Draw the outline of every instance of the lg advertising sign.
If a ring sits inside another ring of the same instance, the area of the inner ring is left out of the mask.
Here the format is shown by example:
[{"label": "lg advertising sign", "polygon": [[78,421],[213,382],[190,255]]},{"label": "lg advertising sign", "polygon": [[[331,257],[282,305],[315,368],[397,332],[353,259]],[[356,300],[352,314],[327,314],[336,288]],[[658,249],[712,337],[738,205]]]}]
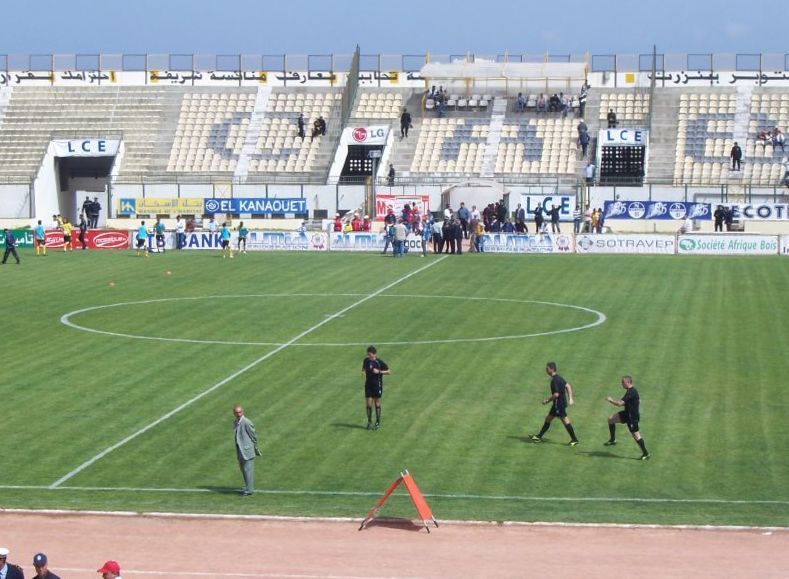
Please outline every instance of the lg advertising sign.
[{"label": "lg advertising sign", "polygon": [[344,129],[343,141],[347,144],[374,145],[382,145],[386,144],[389,128],[388,126],[381,125],[377,126],[360,127]]}]

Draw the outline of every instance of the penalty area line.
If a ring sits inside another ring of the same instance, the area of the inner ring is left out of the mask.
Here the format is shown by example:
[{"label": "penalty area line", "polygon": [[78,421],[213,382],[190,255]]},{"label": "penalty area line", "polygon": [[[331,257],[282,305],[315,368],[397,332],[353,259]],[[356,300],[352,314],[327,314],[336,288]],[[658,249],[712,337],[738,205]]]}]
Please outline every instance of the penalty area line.
[{"label": "penalty area line", "polygon": [[443,256],[403,276],[356,301],[325,318],[264,355],[260,357],[183,403],[121,440],[98,453],[52,483],[48,488],[55,489],[112,452],[123,446],[187,408],[196,402],[289,347],[299,340],[312,333],[336,318],[374,298],[386,291],[437,264],[444,260],[447,256]]}]

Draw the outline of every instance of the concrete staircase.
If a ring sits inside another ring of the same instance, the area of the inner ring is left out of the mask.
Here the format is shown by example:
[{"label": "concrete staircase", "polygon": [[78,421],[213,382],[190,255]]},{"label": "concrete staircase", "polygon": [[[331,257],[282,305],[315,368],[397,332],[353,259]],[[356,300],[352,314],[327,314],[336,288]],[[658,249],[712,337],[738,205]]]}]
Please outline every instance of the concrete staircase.
[{"label": "concrete staircase", "polygon": [[486,178],[493,178],[499,144],[501,140],[501,134],[506,113],[508,100],[505,98],[495,98],[491,107],[492,113],[490,124],[480,176]]},{"label": "concrete staircase", "polygon": [[255,153],[257,141],[260,135],[262,122],[265,117],[271,91],[271,87],[259,87],[256,94],[254,110],[247,129],[242,150],[234,172],[234,177],[245,182],[248,175],[250,156]]},{"label": "concrete staircase", "polygon": [[649,147],[646,179],[653,183],[669,183],[673,182],[675,171],[675,162],[677,142],[679,101],[679,93],[672,91],[655,91],[652,101],[652,123],[649,138]]},{"label": "concrete staircase", "polygon": [[[753,87],[745,86],[737,86],[737,101],[734,124],[733,137],[733,141],[738,143],[743,151],[743,157],[745,152],[749,128],[751,99],[753,91]],[[744,171],[733,171],[729,170],[725,178],[725,182],[732,184],[737,184],[742,182],[744,177]],[[744,162],[748,162],[746,158]]]}]

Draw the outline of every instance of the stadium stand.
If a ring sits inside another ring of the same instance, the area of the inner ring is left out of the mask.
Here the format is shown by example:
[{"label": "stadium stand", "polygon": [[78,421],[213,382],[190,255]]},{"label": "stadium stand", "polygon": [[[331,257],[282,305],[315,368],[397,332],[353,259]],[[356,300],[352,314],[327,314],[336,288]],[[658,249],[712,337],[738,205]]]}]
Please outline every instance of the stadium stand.
[{"label": "stadium stand", "polygon": [[38,169],[51,139],[59,135],[74,137],[95,134],[122,134],[125,150],[120,172],[128,174],[163,173],[175,129],[175,120],[182,93],[181,89],[150,87],[15,87],[11,92],[0,127],[0,175],[34,175]]},{"label": "stadium stand", "polygon": [[368,91],[360,92],[356,105],[352,113],[352,118],[373,120],[378,119],[397,119],[402,111],[403,103],[403,93],[384,90],[382,91]]},{"label": "stadium stand", "polygon": [[599,114],[597,118],[601,121],[605,121],[609,110],[613,110],[617,116],[617,119],[620,124],[628,125],[642,123],[648,116],[650,108],[650,95],[646,93],[636,93],[631,90],[626,92],[611,92],[607,91],[600,94]]}]

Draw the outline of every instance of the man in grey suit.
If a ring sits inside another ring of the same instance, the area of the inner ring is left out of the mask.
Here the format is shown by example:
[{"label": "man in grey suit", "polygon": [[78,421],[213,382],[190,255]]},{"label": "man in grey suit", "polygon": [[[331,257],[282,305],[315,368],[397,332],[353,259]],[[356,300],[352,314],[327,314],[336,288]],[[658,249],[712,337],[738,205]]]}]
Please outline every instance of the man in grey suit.
[{"label": "man in grey suit", "polygon": [[241,492],[241,496],[249,496],[253,493],[254,479],[254,459],[261,454],[258,448],[258,441],[255,428],[251,421],[244,416],[244,409],[240,406],[234,407],[234,414],[236,418],[234,425],[234,439],[237,457],[244,481],[244,488]]}]

